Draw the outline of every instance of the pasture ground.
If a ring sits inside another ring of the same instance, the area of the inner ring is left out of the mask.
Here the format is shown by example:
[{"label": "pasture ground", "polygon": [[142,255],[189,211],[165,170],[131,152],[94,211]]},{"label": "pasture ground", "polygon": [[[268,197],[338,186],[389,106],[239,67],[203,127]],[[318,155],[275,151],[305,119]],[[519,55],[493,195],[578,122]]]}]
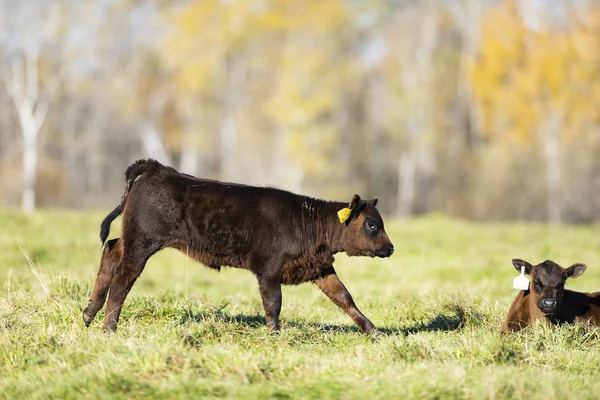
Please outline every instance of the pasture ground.
[{"label": "pasture ground", "polygon": [[[565,326],[554,329],[538,326],[515,335],[499,335],[499,327],[516,292],[511,287],[515,273],[510,258],[519,257],[536,263],[548,258],[564,266],[583,261],[589,268],[583,276],[568,283],[569,288],[587,291],[600,290],[600,226],[550,226],[530,224],[472,223],[434,215],[407,221],[387,221],[387,230],[397,250],[389,260],[336,256],[336,269],[362,311],[379,327],[381,334],[373,337],[360,334],[349,318],[311,284],[283,288],[282,329],[278,334],[266,329],[256,281],[248,271],[223,268],[219,274],[166,249],[152,258],[127,299],[117,334],[108,337],[101,332],[102,312],[87,330],[80,318],[96,276],[101,250],[97,232],[104,212],[54,212],[41,212],[30,217],[8,211],[0,214],[0,398],[54,399],[179,398],[346,398],[461,398],[476,399],[526,398],[530,399],[595,398],[600,397],[600,329],[583,326]],[[111,238],[119,231],[118,221],[114,222]]]}]

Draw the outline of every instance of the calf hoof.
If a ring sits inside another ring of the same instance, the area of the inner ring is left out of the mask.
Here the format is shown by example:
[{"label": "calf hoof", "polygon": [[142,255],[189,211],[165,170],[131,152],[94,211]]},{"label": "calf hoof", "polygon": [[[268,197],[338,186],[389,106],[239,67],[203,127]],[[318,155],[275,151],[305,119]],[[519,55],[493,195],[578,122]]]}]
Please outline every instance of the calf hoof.
[{"label": "calf hoof", "polygon": [[280,326],[278,322],[276,323],[267,323],[268,329],[269,327],[272,331],[276,331],[276,332],[280,330]]},{"label": "calf hoof", "polygon": [[378,331],[377,330],[372,322],[367,319],[363,322],[364,323],[359,325],[363,333],[368,334],[374,334]]},{"label": "calf hoof", "polygon": [[104,325],[102,329],[104,333],[108,335],[112,335],[116,333],[117,327],[115,326],[108,325]]},{"label": "calf hoof", "polygon": [[376,328],[374,328],[369,334],[372,338],[377,339],[381,339],[385,337],[386,335],[382,332]]},{"label": "calf hoof", "polygon": [[82,316],[84,322],[86,327],[90,327],[89,326],[95,317],[92,317],[87,314],[86,315],[86,311],[83,311]]}]

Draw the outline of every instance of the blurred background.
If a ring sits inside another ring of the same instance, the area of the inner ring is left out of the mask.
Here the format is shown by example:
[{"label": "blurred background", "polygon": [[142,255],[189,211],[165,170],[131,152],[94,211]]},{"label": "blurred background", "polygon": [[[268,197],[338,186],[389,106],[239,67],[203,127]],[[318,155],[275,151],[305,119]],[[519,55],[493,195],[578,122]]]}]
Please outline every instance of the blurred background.
[{"label": "blurred background", "polygon": [[270,185],[321,198],[349,201],[353,193],[380,198],[379,207],[385,214],[405,217],[432,212],[478,220],[526,220],[573,223],[594,222],[600,213],[600,103],[600,1],[593,0],[13,0],[0,0],[0,208],[108,208],[117,205],[124,188],[124,169],[137,158],[150,157],[196,176],[261,185]]}]

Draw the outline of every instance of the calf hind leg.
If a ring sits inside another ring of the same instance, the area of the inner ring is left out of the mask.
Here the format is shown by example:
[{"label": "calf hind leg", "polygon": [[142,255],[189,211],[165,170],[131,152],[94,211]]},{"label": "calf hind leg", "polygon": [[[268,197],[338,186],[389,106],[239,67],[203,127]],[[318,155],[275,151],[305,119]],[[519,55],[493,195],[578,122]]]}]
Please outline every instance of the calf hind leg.
[{"label": "calf hind leg", "polygon": [[115,332],[122,308],[125,300],[133,285],[143,270],[148,258],[158,251],[162,247],[157,243],[150,243],[145,240],[137,240],[130,245],[125,247],[123,251],[123,255],[119,264],[114,270],[110,285],[103,329],[108,332]]},{"label": "calf hind leg", "polygon": [[346,312],[364,333],[371,333],[375,328],[372,322],[360,312],[347,289],[339,279],[333,267],[329,267],[322,271],[321,277],[313,281],[324,293],[328,297],[339,307]]},{"label": "calf hind leg", "polygon": [[90,324],[104,304],[106,299],[113,272],[118,266],[122,253],[122,247],[119,239],[112,239],[106,243],[101,259],[100,266],[94,288],[91,294],[87,307],[83,312],[82,317],[87,328]]}]

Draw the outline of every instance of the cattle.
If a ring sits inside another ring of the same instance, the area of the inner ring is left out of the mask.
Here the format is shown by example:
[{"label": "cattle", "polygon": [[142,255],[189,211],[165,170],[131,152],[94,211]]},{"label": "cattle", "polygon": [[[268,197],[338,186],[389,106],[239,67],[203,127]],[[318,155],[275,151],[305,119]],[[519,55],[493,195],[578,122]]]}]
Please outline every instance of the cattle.
[{"label": "cattle", "polygon": [[565,269],[552,261],[547,260],[533,267],[529,262],[513,258],[512,263],[519,272],[523,267],[526,274],[530,275],[531,279],[528,289],[520,291],[513,302],[501,329],[503,333],[516,332],[536,322],[555,324],[579,322],[594,325],[600,325],[600,292],[590,293],[583,293],[564,289],[566,279],[579,277],[587,269],[586,265],[577,263]]},{"label": "cattle", "polygon": [[364,201],[357,194],[347,203],[320,200],[269,187],[258,187],[193,177],[149,159],[137,161],[128,167],[125,174],[126,186],[120,204],[101,222],[100,237],[104,245],[109,234],[111,222],[122,214],[122,230],[119,238],[108,241],[104,247],[98,275],[87,307],[82,314],[87,327],[108,299],[103,327],[106,332],[115,331],[125,299],[149,258],[159,250],[169,247],[177,249],[210,268],[218,270],[223,266],[247,269],[256,276],[268,327],[278,330],[282,300],[281,285],[294,285],[311,281],[317,286],[338,306],[345,311],[364,333],[370,333],[375,329],[373,324],[356,306],[350,294],[338,277],[333,266],[335,254],[343,252],[350,256],[389,257],[394,253],[394,247],[385,231],[383,221],[376,207],[378,199]]}]

